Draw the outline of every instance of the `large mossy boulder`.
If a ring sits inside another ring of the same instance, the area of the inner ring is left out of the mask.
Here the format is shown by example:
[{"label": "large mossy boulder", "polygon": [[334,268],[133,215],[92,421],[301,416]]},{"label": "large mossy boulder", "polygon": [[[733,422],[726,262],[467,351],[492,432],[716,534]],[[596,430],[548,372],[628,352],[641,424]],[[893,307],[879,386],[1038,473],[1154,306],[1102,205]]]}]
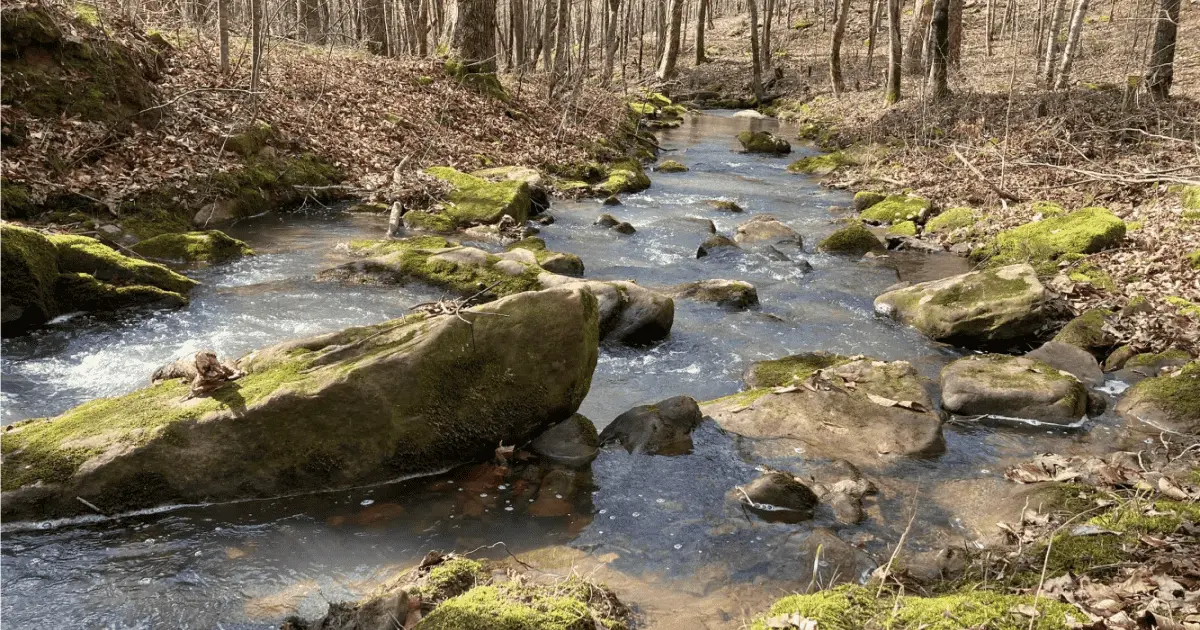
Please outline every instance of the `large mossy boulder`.
[{"label": "large mossy boulder", "polygon": [[873,224],[891,224],[906,221],[913,221],[919,223],[924,223],[931,209],[931,203],[926,199],[921,197],[905,195],[890,195],[864,209],[859,216],[862,221]]},{"label": "large mossy boulder", "polygon": [[935,234],[950,233],[960,229],[971,228],[978,220],[978,215],[974,210],[968,207],[955,207],[943,211],[928,221],[925,227],[926,234]]},{"label": "large mossy boulder", "polygon": [[459,244],[437,236],[378,241],[372,240],[351,241],[349,253],[362,258],[319,272],[318,279],[336,281],[383,284],[401,284],[419,282],[485,301],[491,299],[539,289],[572,286],[589,292],[599,300],[601,334],[605,340],[637,345],[654,342],[668,335],[674,320],[674,302],[670,297],[630,282],[584,280],[552,272],[541,264],[582,274],[583,263],[572,255],[547,250],[539,239],[525,239],[516,243],[507,251],[497,254]]},{"label": "large mossy boulder", "polygon": [[162,265],[125,256],[93,238],[75,235],[50,235],[50,239],[58,251],[58,267],[61,272],[86,273],[101,281],[123,285],[147,285],[185,295],[199,283]]},{"label": "large mossy boulder", "polygon": [[778,155],[784,155],[791,152],[791,146],[786,140],[777,137],[766,131],[743,131],[738,134],[737,138],[746,153],[760,153]]},{"label": "large mossy boulder", "polygon": [[37,231],[5,223],[0,226],[0,284],[3,292],[2,312],[2,328],[5,336],[14,336],[25,332],[44,323],[59,313],[55,297],[55,286],[59,274],[56,247],[49,239]]},{"label": "large mossy boulder", "polygon": [[1194,435],[1200,434],[1200,361],[1192,361],[1175,372],[1143,380],[1128,390],[1117,406],[1117,412],[1130,421],[1135,426],[1156,433],[1165,430]]},{"label": "large mossy boulder", "polygon": [[553,251],[548,249],[544,240],[537,237],[527,237],[506,247],[509,252],[520,249],[532,252],[537,265],[548,272],[571,276],[582,276],[585,271],[584,263],[577,255],[573,254]]},{"label": "large mossy boulder", "polygon": [[54,418],[23,422],[0,436],[3,458],[3,516],[6,520],[70,516],[89,510],[77,497],[108,513],[169,503],[192,503],[261,497],[371,483],[491,457],[498,443],[522,443],[574,414],[587,393],[598,353],[599,329],[597,300],[584,290],[566,289],[523,293],[452,315],[433,317],[422,314],[281,344],[255,351],[236,362],[245,375],[205,397],[188,398],[188,385],[170,380],[122,396],[89,402]]},{"label": "large mossy boulder", "polygon": [[525,166],[506,166],[502,167],[494,167],[473,171],[471,175],[493,182],[502,181],[517,181],[526,183],[530,188],[531,193],[530,208],[530,215],[536,215],[548,209],[550,204],[548,181],[538,169]]},{"label": "large mossy boulder", "polygon": [[867,228],[863,224],[856,222],[840,228],[821,241],[818,245],[818,251],[826,253],[861,256],[867,253],[885,250],[885,245]]},{"label": "large mossy boulder", "polygon": [[1103,356],[1115,345],[1116,341],[1112,334],[1105,330],[1105,326],[1114,313],[1107,309],[1095,308],[1084,312],[1066,324],[1054,337],[1055,341],[1079,347],[1099,357]]},{"label": "large mossy boulder", "polygon": [[508,179],[492,181],[447,167],[429,167],[425,172],[449,184],[451,189],[445,201],[429,211],[410,211],[403,216],[405,227],[443,233],[451,233],[471,226],[496,224],[505,216],[511,217],[520,226],[528,220],[531,204],[531,188],[525,181]]},{"label": "large mossy boulder", "polygon": [[888,362],[858,358],[810,372],[811,388],[799,383],[782,387],[760,387],[702,404],[701,409],[727,430],[748,437],[791,446],[789,439],[813,456],[843,458],[857,464],[871,464],[883,457],[934,454],[944,449],[940,416],[933,411],[933,404],[914,368],[905,361]]},{"label": "large mossy boulder", "polygon": [[64,306],[64,312],[82,311],[87,312],[111,312],[129,308],[144,307],[170,309],[185,306],[188,301],[184,294],[166,290],[154,286],[140,284],[124,285],[104,282],[89,274],[68,272],[59,274],[55,284],[55,295],[57,303]]},{"label": "large mossy boulder", "polygon": [[1030,263],[1042,274],[1053,273],[1057,267],[1057,261],[1064,256],[1077,256],[1095,253],[1114,246],[1124,239],[1126,232],[1126,223],[1103,207],[1086,207],[1061,216],[1051,216],[1042,220],[1000,232],[971,254],[975,261],[986,261],[989,266],[1000,266],[1018,263]]},{"label": "large mossy boulder", "polygon": [[1055,424],[1074,424],[1086,415],[1088,398],[1086,388],[1077,378],[1043,362],[1032,358],[990,354],[968,356],[946,366],[941,373],[943,407],[948,411],[962,415],[990,415],[1006,418],[1033,420]]},{"label": "large mossy boulder", "polygon": [[134,245],[130,249],[147,258],[178,263],[208,263],[212,264],[225,262],[253,254],[253,250],[243,241],[233,238],[218,230],[209,231],[165,234],[144,240]]},{"label": "large mossy boulder", "polygon": [[605,170],[606,174],[604,180],[594,186],[593,190],[609,196],[613,195],[638,192],[647,188],[651,185],[650,179],[645,173],[643,166],[638,160],[630,158],[610,165]]},{"label": "large mossy boulder", "polygon": [[876,312],[917,328],[935,340],[975,347],[987,346],[1035,336],[1045,325],[1049,317],[1050,296],[1038,279],[1035,271],[1030,265],[1013,265],[1005,267],[972,272],[894,290],[879,296],[874,302]]}]

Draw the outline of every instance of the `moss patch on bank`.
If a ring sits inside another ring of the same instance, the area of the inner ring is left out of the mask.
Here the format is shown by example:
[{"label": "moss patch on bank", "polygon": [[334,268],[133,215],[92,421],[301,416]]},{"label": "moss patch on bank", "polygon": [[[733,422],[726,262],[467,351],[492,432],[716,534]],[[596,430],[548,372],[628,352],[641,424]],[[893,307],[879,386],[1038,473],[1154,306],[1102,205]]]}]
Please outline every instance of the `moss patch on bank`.
[{"label": "moss patch on bank", "polygon": [[883,200],[870,206],[862,211],[859,216],[862,221],[875,224],[890,224],[907,221],[923,222],[930,211],[931,205],[930,201],[921,197],[905,195],[890,195]]},{"label": "moss patch on bank", "polygon": [[1041,274],[1053,273],[1060,258],[1067,255],[1083,255],[1095,253],[1116,245],[1125,237],[1126,223],[1106,209],[1099,207],[1088,207],[1060,216],[1055,216],[1000,232],[980,248],[971,253],[975,261],[985,261],[993,267],[1017,263],[1028,262]]},{"label": "moss patch on bank", "polygon": [[350,242],[350,249],[354,254],[371,257],[366,260],[341,266],[322,275],[332,279],[370,279],[387,283],[402,283],[415,280],[466,295],[473,294],[488,286],[490,295],[500,297],[541,288],[538,276],[545,271],[538,266],[529,266],[518,275],[511,275],[494,267],[502,259],[495,255],[484,253],[481,264],[470,264],[434,258],[439,254],[451,252],[463,246],[435,235],[386,241],[358,240]]},{"label": "moss patch on bank", "polygon": [[50,240],[58,249],[58,264],[60,271],[86,273],[106,282],[147,285],[185,295],[198,283],[161,265],[123,255],[93,238],[74,235],[51,235]]},{"label": "moss patch on bank", "polygon": [[490,181],[447,167],[429,167],[425,172],[448,183],[452,188],[445,203],[427,212],[414,211],[404,214],[404,224],[409,227],[444,233],[450,233],[470,226],[497,223],[504,216],[510,216],[519,224],[524,224],[530,213],[531,190],[527,182],[510,180]]},{"label": "moss patch on bank", "polygon": [[165,234],[142,241],[131,247],[134,252],[150,258],[175,262],[192,262],[219,263],[254,254],[253,250],[243,241],[233,238],[218,230],[173,234]]},{"label": "moss patch on bank", "polygon": [[885,249],[884,244],[867,228],[859,222],[855,222],[837,230],[821,241],[818,245],[818,251],[827,253],[855,255],[860,256],[873,251],[881,251]]}]

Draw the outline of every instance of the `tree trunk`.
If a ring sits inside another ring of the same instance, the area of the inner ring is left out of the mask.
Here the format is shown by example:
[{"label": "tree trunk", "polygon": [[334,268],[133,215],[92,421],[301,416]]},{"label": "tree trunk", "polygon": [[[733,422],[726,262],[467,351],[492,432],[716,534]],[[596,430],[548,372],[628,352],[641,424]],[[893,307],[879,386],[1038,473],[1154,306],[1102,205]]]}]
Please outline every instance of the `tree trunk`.
[{"label": "tree trunk", "polygon": [[757,0],[747,0],[747,5],[749,10],[750,26],[750,34],[752,62],[752,78],[751,85],[754,95],[757,104],[761,104],[764,94],[762,84],[758,32]]},{"label": "tree trunk", "polygon": [[1067,42],[1062,54],[1062,58],[1054,85],[1057,91],[1068,87],[1070,79],[1070,73],[1074,58],[1078,51],[1081,34],[1088,6],[1088,0],[1078,0],[1071,20]]},{"label": "tree trunk", "polygon": [[763,23],[762,40],[762,45],[760,51],[761,65],[763,73],[770,73],[773,61],[772,50],[772,40],[771,36],[772,32],[773,15],[775,11],[775,4],[776,0],[764,0],[765,12]]},{"label": "tree trunk", "polygon": [[1153,99],[1167,100],[1173,79],[1173,64],[1175,52],[1181,0],[1162,0],[1161,6],[1157,21],[1151,56],[1145,79],[1148,90]]},{"label": "tree trunk", "polygon": [[956,68],[961,67],[961,54],[963,34],[963,8],[964,0],[950,0],[949,7],[948,44],[949,48],[948,57],[948,63]]},{"label": "tree trunk", "polygon": [[218,15],[219,47],[220,65],[222,73],[229,73],[229,0],[218,0]]},{"label": "tree trunk", "polygon": [[932,36],[933,44],[930,51],[931,64],[930,79],[932,90],[931,95],[934,102],[943,100],[951,94],[948,87],[947,74],[950,48],[949,37],[950,24],[949,7],[951,0],[935,0],[932,21]]},{"label": "tree trunk", "polygon": [[543,71],[550,72],[553,68],[553,55],[554,17],[557,4],[555,0],[545,0],[544,13],[544,25],[541,42],[543,59]]},{"label": "tree trunk", "polygon": [[570,35],[571,26],[569,16],[570,0],[559,0],[557,8],[555,45],[553,70],[556,77],[563,77],[567,72],[569,67]]},{"label": "tree trunk", "polygon": [[250,4],[251,22],[251,77],[250,90],[252,94],[257,92],[260,81],[262,50],[262,27],[263,19],[262,0],[249,0]]},{"label": "tree trunk", "polygon": [[493,73],[497,71],[496,52],[496,0],[457,0],[457,13],[451,40],[451,56],[461,61],[465,71],[472,73]]},{"label": "tree trunk", "polygon": [[914,17],[904,49],[904,71],[909,74],[921,74],[923,70],[922,61],[922,50],[925,44],[928,26],[932,16],[932,6],[933,0],[917,0],[920,9],[914,8]]},{"label": "tree trunk", "polygon": [[991,57],[993,53],[992,45],[993,41],[993,31],[995,0],[987,0],[985,23],[985,48],[986,56]]},{"label": "tree trunk", "polygon": [[695,42],[696,48],[696,53],[695,62],[697,66],[707,61],[705,47],[705,23],[710,0],[699,0],[698,11],[698,15],[696,25],[696,38]]},{"label": "tree trunk", "polygon": [[670,17],[665,47],[661,61],[656,75],[659,80],[667,80],[674,76],[680,45],[680,38],[684,0],[670,0]]},{"label": "tree trunk", "polygon": [[900,0],[888,0],[889,28],[889,60],[888,77],[885,101],[889,104],[897,103],[901,99],[902,51],[902,38],[900,24],[901,17]]},{"label": "tree trunk", "polygon": [[524,6],[525,0],[510,0],[510,14],[514,56],[517,68],[523,70],[526,63],[525,10]]},{"label": "tree trunk", "polygon": [[618,30],[620,14],[620,0],[607,0],[606,5],[608,9],[607,19],[608,23],[606,34],[604,64],[601,80],[602,84],[606,85],[611,81],[614,70],[615,57],[620,41],[618,34]]},{"label": "tree trunk", "polygon": [[581,43],[580,66],[581,76],[588,76],[590,72],[591,56],[592,6],[591,0],[585,0],[583,11],[584,11]]},{"label": "tree trunk", "polygon": [[850,0],[841,0],[839,14],[832,37],[830,57],[830,73],[833,92],[835,97],[839,97],[844,90],[844,84],[841,67],[840,52],[848,18]]},{"label": "tree trunk", "polygon": [[387,55],[387,44],[384,9],[384,0],[363,0],[363,11],[364,33],[368,48],[373,54]]},{"label": "tree trunk", "polygon": [[1064,0],[1055,0],[1051,8],[1049,30],[1047,34],[1043,62],[1040,74],[1043,82],[1048,89],[1054,85],[1054,65],[1058,55],[1058,35],[1061,28],[1061,22]]},{"label": "tree trunk", "polygon": [[[867,16],[868,22],[868,39],[867,43],[868,47],[866,66],[865,72],[869,81],[872,73],[875,38],[877,28],[876,17],[877,9],[876,4],[876,0],[869,0]],[[882,5],[882,0],[877,4]]]}]

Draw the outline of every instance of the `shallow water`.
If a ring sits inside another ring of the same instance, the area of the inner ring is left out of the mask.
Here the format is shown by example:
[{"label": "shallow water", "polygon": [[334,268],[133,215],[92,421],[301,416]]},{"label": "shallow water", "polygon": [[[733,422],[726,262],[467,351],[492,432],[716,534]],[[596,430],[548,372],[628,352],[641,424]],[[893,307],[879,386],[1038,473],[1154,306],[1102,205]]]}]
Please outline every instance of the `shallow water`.
[{"label": "shallow water", "polygon": [[[832,523],[827,514],[802,525],[769,524],[744,512],[726,493],[757,476],[754,461],[804,474],[821,463],[794,456],[752,460],[749,446],[707,423],[697,431],[692,455],[651,458],[604,451],[574,497],[537,497],[535,485],[486,465],[388,485],[270,500],[185,508],[106,521],[66,525],[6,524],[2,543],[2,614],[7,627],[206,628],[271,628],[288,614],[319,615],[327,602],[359,595],[432,548],[466,551],[503,541],[508,551],[547,566],[593,572],[638,606],[649,627],[736,627],[773,597],[798,588],[787,553],[778,551],[789,535]],[[904,255],[881,261],[855,261],[813,253],[815,243],[835,228],[829,206],[849,204],[849,194],[818,187],[814,179],[785,171],[789,159],[736,154],[735,132],[752,125],[774,129],[776,123],[706,115],[660,135],[668,156],[692,167],[687,174],[653,174],[654,186],[610,208],[594,200],[554,203],[556,222],[541,233],[551,248],[581,255],[591,279],[632,279],[651,287],[709,278],[746,279],[758,288],[762,308],[734,313],[706,303],[678,300],[671,338],[650,349],[604,348],[582,412],[601,428],[627,408],[683,393],[704,400],[736,392],[742,370],[755,361],[810,349],[908,360],[929,377],[960,353],[872,314],[872,299],[903,275],[916,280],[963,271],[957,259]],[[394,318],[439,293],[422,287],[345,287],[311,281],[313,272],[336,263],[335,242],[383,233],[383,218],[315,213],[255,218],[229,230],[261,252],[256,257],[194,273],[203,283],[186,309],[106,321],[72,318],[27,337],[3,340],[3,422],[58,413],[84,400],[138,388],[158,365],[204,347],[232,356],[275,341]],[[935,459],[902,461],[869,472],[883,491],[862,526],[840,529],[841,537],[877,554],[898,537],[914,504],[923,525],[913,544],[925,546],[969,539],[972,523],[1008,486],[1000,479],[1006,464],[1039,451],[1085,452],[1125,438],[1107,415],[1076,431],[950,423],[945,427],[947,451]],[[806,247],[783,252],[790,260],[756,256],[694,258],[707,227],[686,217],[710,218],[723,234],[757,213],[771,213],[801,232]],[[591,225],[602,211],[633,223],[638,233],[626,236]],[[745,214],[718,213],[706,200],[737,200]],[[478,552],[503,558],[503,547]]]}]

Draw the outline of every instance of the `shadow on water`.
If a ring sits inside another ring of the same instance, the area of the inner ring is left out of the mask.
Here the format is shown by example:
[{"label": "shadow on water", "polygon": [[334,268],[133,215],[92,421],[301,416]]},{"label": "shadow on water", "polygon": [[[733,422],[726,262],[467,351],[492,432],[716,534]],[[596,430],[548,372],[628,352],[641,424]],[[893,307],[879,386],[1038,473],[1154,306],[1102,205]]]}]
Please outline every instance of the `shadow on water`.
[{"label": "shadow on water", "polygon": [[[765,449],[706,422],[696,431],[692,453],[670,458],[604,451],[587,472],[567,473],[479,464],[436,476],[379,486],[269,500],[205,506],[50,528],[6,526],[0,558],[5,627],[271,628],[287,614],[320,615],[327,602],[358,596],[434,547],[501,557],[511,551],[545,571],[587,573],[610,584],[657,628],[738,627],[773,598],[829,579],[825,564],[814,577],[810,549],[835,537],[853,544],[837,569],[847,575],[870,569],[869,552],[879,557],[898,537],[914,508],[922,525],[910,540],[916,548],[967,542],[995,520],[1016,488],[1001,478],[1006,465],[1039,451],[1087,453],[1127,439],[1109,415],[1073,431],[954,422],[945,425],[945,451],[933,457],[886,462],[864,471],[879,487],[860,526],[839,526],[825,507],[801,524],[769,522],[742,508],[734,488],[755,478],[763,465],[808,477],[828,465],[784,447]],[[665,156],[690,166],[690,173],[654,174],[654,186],[609,208],[593,200],[554,203],[556,222],[541,233],[551,248],[581,255],[591,279],[632,279],[651,287],[711,278],[747,280],[758,288],[761,307],[736,313],[709,304],[679,299],[672,336],[650,349],[605,347],[582,411],[601,428],[627,408],[682,394],[705,400],[737,392],[742,371],[755,361],[813,349],[910,361],[929,379],[960,353],[873,314],[872,299],[899,279],[918,281],[964,271],[961,258],[902,254],[875,261],[856,261],[815,253],[814,244],[836,228],[830,206],[848,206],[850,196],[785,170],[789,159],[738,154],[735,133],[752,125],[795,136],[775,121],[747,121],[718,111],[661,134]],[[187,309],[108,320],[73,318],[32,335],[3,341],[3,411],[5,421],[57,413],[86,400],[136,389],[162,363],[205,347],[235,356],[266,343],[399,317],[412,305],[440,295],[423,287],[353,287],[314,283],[313,273],[336,262],[335,242],[382,234],[385,218],[316,214],[256,217],[229,230],[259,250],[259,256],[196,272],[203,284]],[[801,233],[805,246],[770,256],[694,256],[710,221],[726,236],[749,217],[769,212]],[[625,236],[591,225],[601,212],[611,212],[638,229]],[[737,201],[745,213],[721,212],[709,200]],[[800,145],[790,159],[816,151]]]}]

